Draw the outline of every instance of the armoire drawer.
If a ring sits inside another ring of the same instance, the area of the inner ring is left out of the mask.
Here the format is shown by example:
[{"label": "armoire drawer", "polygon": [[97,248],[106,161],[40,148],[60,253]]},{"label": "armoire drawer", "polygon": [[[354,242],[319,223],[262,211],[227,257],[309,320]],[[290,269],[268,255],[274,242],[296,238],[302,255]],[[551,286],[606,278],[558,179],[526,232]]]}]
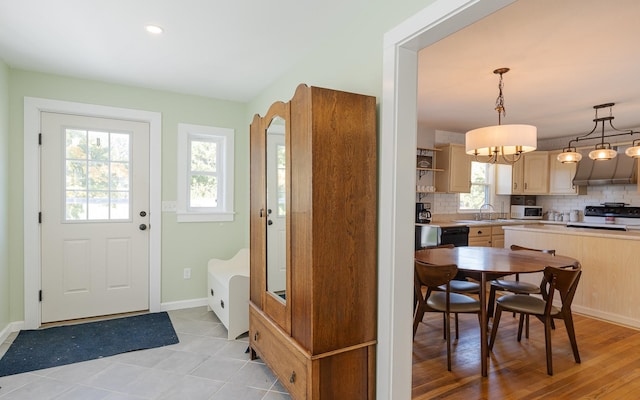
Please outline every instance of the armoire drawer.
[{"label": "armoire drawer", "polygon": [[307,363],[307,359],[296,346],[291,343],[289,338],[281,331],[277,328],[260,313],[250,306],[251,324],[249,332],[250,346],[271,369],[280,381],[283,386],[289,391],[292,399],[301,399],[306,398],[307,384]]}]

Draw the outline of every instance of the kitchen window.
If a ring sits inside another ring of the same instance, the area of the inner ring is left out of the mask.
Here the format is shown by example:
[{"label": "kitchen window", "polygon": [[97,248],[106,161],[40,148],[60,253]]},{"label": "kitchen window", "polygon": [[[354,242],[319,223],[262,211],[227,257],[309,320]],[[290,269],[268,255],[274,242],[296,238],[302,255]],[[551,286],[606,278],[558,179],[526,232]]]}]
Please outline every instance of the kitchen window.
[{"label": "kitchen window", "polygon": [[186,124],[178,124],[178,169],[177,184],[178,188],[177,205],[177,222],[233,221],[234,215],[233,205],[234,149],[234,129]]},{"label": "kitchen window", "polygon": [[491,164],[472,161],[471,166],[471,186],[470,193],[461,193],[459,196],[458,212],[478,211],[483,204],[489,203],[491,189],[490,178]]}]

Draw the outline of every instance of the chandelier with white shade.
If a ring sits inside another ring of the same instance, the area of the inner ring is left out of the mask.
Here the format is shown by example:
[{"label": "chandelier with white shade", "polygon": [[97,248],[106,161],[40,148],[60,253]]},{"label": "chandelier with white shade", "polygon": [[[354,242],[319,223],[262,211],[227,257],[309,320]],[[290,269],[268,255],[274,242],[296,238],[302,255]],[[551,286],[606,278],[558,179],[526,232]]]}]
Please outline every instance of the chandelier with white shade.
[{"label": "chandelier with white shade", "polygon": [[504,103],[503,88],[503,75],[511,69],[507,68],[498,68],[492,72],[499,75],[499,94],[496,100],[496,104],[495,109],[498,113],[498,125],[491,126],[474,129],[466,133],[465,140],[466,153],[475,156],[476,160],[494,163],[501,157],[506,161],[510,163],[516,162],[520,157],[521,154],[535,150],[537,146],[537,128],[531,125],[515,124],[502,125],[501,117],[506,115]]}]

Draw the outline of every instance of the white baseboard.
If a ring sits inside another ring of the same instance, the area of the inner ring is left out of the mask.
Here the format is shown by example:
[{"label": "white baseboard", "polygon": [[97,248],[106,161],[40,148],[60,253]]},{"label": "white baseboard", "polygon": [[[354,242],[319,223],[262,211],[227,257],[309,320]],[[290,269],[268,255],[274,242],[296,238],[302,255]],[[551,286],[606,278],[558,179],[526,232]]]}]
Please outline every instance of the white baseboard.
[{"label": "white baseboard", "polygon": [[616,314],[609,313],[578,305],[574,304],[572,307],[572,311],[576,313],[580,314],[607,322],[632,328],[636,329],[640,329],[640,320],[623,316]]},{"label": "white baseboard", "polygon": [[177,301],[165,303],[161,303],[161,311],[167,311],[183,309],[190,308],[206,306],[208,305],[207,298],[206,298]]},{"label": "white baseboard", "polygon": [[0,343],[3,343],[8,337],[11,333],[19,331],[23,329],[24,327],[24,321],[15,321],[17,322],[12,322],[7,325],[1,332],[0,330]]}]

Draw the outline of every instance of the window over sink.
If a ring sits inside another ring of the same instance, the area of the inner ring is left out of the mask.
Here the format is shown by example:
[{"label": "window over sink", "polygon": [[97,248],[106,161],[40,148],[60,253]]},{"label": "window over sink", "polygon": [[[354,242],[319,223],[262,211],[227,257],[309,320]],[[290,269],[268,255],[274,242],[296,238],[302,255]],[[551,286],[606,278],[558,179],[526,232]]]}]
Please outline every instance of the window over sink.
[{"label": "window over sink", "polygon": [[471,186],[470,193],[460,193],[459,196],[458,212],[462,212],[479,211],[482,205],[489,203],[491,190],[491,175],[492,165],[488,163],[484,163],[473,161],[471,163]]}]

